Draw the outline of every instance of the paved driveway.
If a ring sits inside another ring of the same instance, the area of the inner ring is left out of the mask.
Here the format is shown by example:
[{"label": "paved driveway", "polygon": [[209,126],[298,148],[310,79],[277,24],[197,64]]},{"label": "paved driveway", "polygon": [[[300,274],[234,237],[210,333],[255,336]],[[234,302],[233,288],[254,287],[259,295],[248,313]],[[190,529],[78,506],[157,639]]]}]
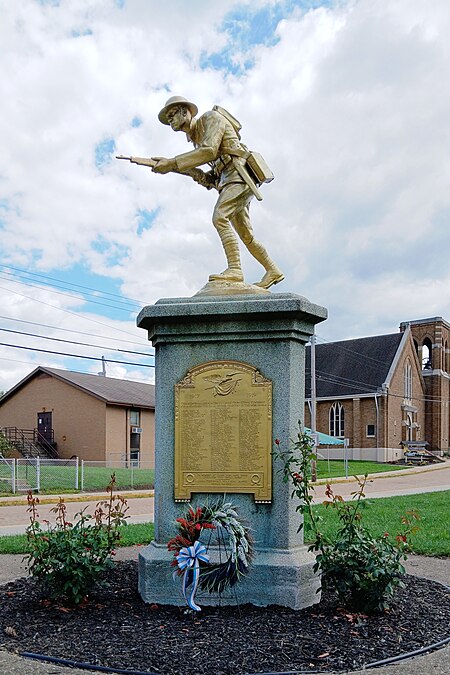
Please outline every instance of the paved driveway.
[{"label": "paved driveway", "polygon": [[[443,464],[420,468],[409,469],[407,474],[400,475],[396,472],[385,473],[372,476],[371,481],[366,487],[366,496],[372,498],[450,490],[450,460]],[[7,505],[9,500],[0,498],[0,536],[10,534],[23,533],[29,523],[29,516],[25,502],[21,505]],[[128,495],[129,517],[128,523],[139,523],[153,521],[154,509],[154,501],[153,496],[148,495]],[[65,496],[68,518],[73,517],[75,513],[86,507],[89,512],[93,513],[96,501],[102,497],[91,496],[89,501],[81,501],[71,502],[75,495]],[[354,480],[337,479],[333,481],[336,494],[340,494],[346,499],[350,499],[357,486]],[[40,503],[39,508],[40,519],[54,520],[54,516],[49,511],[55,505]],[[320,504],[325,498],[325,484],[318,484],[315,489],[315,502]],[[41,501],[45,501],[46,497],[41,497]]]}]

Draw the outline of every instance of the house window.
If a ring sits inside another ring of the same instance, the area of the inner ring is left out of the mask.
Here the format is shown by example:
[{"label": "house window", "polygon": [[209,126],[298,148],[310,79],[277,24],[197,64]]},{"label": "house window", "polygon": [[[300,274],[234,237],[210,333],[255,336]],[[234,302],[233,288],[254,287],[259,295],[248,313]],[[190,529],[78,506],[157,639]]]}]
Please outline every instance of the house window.
[{"label": "house window", "polygon": [[133,426],[139,427],[140,425],[140,411],[138,410],[130,410],[130,425]]},{"label": "house window", "polygon": [[368,424],[367,427],[367,437],[375,437],[375,425],[373,424]]},{"label": "house window", "polygon": [[130,462],[132,466],[139,466],[141,443],[141,436],[142,430],[140,426],[141,419],[140,416],[140,410],[134,409],[129,410],[130,434]]},{"label": "house window", "polygon": [[141,435],[138,433],[130,433],[130,463],[135,466],[139,466],[140,452]]},{"label": "house window", "polygon": [[404,398],[408,400],[412,400],[412,367],[409,360],[405,363],[404,372]]},{"label": "house window", "polygon": [[344,409],[341,403],[335,403],[330,407],[329,418],[329,432],[331,436],[340,437],[344,437]]}]

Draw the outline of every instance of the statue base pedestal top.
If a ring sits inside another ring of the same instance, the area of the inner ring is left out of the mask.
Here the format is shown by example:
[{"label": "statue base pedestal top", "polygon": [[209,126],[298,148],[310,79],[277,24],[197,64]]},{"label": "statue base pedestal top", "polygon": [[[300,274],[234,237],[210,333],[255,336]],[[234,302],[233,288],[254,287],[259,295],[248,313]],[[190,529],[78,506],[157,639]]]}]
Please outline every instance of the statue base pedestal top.
[{"label": "statue base pedestal top", "polygon": [[252,284],[248,284],[244,282],[228,281],[209,281],[206,285],[199,290],[193,297],[203,296],[246,295],[268,295],[269,291],[268,290]]}]

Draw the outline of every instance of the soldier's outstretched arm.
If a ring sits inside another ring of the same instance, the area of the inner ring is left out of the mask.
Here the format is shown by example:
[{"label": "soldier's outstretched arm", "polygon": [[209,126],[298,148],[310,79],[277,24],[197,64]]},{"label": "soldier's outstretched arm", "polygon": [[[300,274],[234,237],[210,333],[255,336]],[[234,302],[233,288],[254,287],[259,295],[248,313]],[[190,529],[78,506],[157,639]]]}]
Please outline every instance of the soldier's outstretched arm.
[{"label": "soldier's outstretched arm", "polygon": [[155,162],[156,162],[152,167],[152,171],[156,173],[166,174],[172,171],[176,171],[177,167],[176,160],[174,159],[162,157],[154,157],[150,158]]}]

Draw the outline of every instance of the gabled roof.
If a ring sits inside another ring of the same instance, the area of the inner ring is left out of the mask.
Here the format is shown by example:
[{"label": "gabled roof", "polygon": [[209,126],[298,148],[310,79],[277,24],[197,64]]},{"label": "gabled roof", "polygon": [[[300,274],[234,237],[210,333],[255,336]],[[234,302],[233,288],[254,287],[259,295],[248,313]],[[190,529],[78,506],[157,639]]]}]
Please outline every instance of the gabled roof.
[{"label": "gabled roof", "polygon": [[[316,345],[316,398],[338,398],[343,396],[367,394],[377,392],[387,381],[388,376],[404,335],[399,333],[341,341],[325,344]],[[311,398],[311,349],[309,345],[306,350],[306,367],[305,380],[306,398]]]},{"label": "gabled roof", "polygon": [[38,367],[10,390],[0,399],[0,404],[9,398],[39,374],[46,374],[65,382],[109,404],[123,406],[155,409],[155,389],[154,385],[107,377],[45,367]]}]

